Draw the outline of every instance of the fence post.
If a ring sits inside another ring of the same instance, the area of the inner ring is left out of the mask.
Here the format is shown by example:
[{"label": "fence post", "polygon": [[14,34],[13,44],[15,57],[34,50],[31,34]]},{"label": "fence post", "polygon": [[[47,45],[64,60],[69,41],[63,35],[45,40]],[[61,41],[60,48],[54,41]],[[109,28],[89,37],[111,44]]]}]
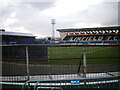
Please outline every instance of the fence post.
[{"label": "fence post", "polygon": [[86,76],[86,47],[84,45],[83,50],[83,74],[85,78]]},{"label": "fence post", "polygon": [[[0,77],[2,77],[2,35],[0,35]],[[2,84],[0,84],[0,90],[2,90]],[[3,79],[0,79],[0,83],[2,80]]]},{"label": "fence post", "polygon": [[29,70],[29,57],[28,50],[28,46],[26,46],[26,61],[27,73],[27,78],[29,81],[29,75],[30,77]]}]

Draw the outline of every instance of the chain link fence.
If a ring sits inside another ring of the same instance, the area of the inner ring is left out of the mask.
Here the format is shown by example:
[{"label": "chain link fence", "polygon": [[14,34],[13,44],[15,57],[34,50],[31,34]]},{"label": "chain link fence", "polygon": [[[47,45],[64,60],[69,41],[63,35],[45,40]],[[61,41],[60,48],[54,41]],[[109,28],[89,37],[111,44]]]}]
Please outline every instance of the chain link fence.
[{"label": "chain link fence", "polygon": [[[76,87],[73,83],[72,85],[71,80],[80,80],[81,85],[83,81],[83,86],[80,85],[80,88],[84,86],[85,84],[83,79],[81,78],[84,78],[86,83],[88,83],[92,81],[94,83],[94,81],[98,82],[101,87],[107,87],[103,85],[107,82],[106,81],[109,79],[110,80],[114,78],[111,77],[116,77],[115,81],[116,80],[119,80],[113,83],[119,82],[120,70],[120,59],[119,61],[120,56],[119,54],[120,50],[119,45],[92,45],[43,45],[10,45],[8,46],[1,46],[2,48],[2,63],[1,61],[2,67],[2,81],[7,83],[8,82],[16,82],[31,81],[35,81],[40,80],[40,82],[45,82],[50,80],[50,81],[54,82],[54,80],[57,80],[62,84],[61,80],[65,80],[64,82],[69,82],[70,83],[70,87],[74,86]],[[89,88],[95,85],[90,84],[87,84]],[[43,90],[40,86],[37,90]],[[105,85],[109,86],[109,82]],[[94,78],[94,80],[90,79],[90,81],[89,78]],[[100,83],[105,80],[105,83]],[[95,84],[96,86],[94,87],[100,87]],[[68,88],[65,83],[65,85],[62,87],[66,86]],[[78,87],[79,87],[79,83],[77,86]],[[105,79],[105,78],[109,78],[108,79]],[[46,80],[44,81],[41,80]],[[61,89],[56,89],[59,90]],[[63,89],[66,90],[68,89]]]}]

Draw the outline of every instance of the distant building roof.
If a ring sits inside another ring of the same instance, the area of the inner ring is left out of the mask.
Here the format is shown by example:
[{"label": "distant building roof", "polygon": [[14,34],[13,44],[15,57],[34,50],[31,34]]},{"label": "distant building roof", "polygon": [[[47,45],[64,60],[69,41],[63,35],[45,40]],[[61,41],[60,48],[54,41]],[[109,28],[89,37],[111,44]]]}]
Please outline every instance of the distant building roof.
[{"label": "distant building roof", "polygon": [[74,28],[62,29],[57,29],[57,31],[62,32],[77,31],[84,31],[97,30],[118,30],[116,29],[120,28],[120,26],[110,26],[108,27],[100,27],[88,28]]},{"label": "distant building roof", "polygon": [[4,29],[0,29],[0,31],[6,31]]},{"label": "distant building roof", "polygon": [[35,36],[34,35],[30,33],[26,33],[14,32],[7,32],[3,29],[0,29],[0,35],[5,35],[18,36],[22,36],[33,37],[37,37]]}]

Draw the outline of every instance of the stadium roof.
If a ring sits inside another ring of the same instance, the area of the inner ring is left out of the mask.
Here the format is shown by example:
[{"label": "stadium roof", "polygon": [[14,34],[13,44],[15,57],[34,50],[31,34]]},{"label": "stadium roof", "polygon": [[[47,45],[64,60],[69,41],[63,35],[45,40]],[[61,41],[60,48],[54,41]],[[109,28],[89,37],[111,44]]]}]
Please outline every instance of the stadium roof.
[{"label": "stadium roof", "polygon": [[62,32],[77,31],[85,31],[98,30],[119,30],[120,28],[120,26],[113,26],[109,27],[100,27],[88,28],[74,28],[62,29],[57,29],[57,31]]},{"label": "stadium roof", "polygon": [[4,29],[0,30],[0,35],[4,35],[17,36],[22,36],[31,37],[35,37],[33,34],[29,33],[25,33],[13,32],[7,32],[2,30]]},{"label": "stadium roof", "polygon": [[0,29],[0,31],[6,31],[4,29]]}]

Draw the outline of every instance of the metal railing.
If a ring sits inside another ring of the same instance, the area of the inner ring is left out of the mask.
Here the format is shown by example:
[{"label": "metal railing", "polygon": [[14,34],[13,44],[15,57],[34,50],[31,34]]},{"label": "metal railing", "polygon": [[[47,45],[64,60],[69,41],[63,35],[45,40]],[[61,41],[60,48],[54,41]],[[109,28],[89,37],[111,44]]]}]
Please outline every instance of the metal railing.
[{"label": "metal railing", "polygon": [[[33,88],[33,90],[39,90],[37,89],[44,90],[44,88],[49,89],[59,89],[64,90],[65,87],[69,87],[80,88],[119,88],[120,80],[120,76],[112,76],[110,77],[103,77],[95,78],[97,77],[91,78],[83,78],[71,80],[72,79],[68,79],[52,80],[30,80],[26,82],[22,85],[22,90],[27,89]],[[114,86],[116,85],[116,87],[112,87]],[[68,88],[67,90],[69,90]]]}]

